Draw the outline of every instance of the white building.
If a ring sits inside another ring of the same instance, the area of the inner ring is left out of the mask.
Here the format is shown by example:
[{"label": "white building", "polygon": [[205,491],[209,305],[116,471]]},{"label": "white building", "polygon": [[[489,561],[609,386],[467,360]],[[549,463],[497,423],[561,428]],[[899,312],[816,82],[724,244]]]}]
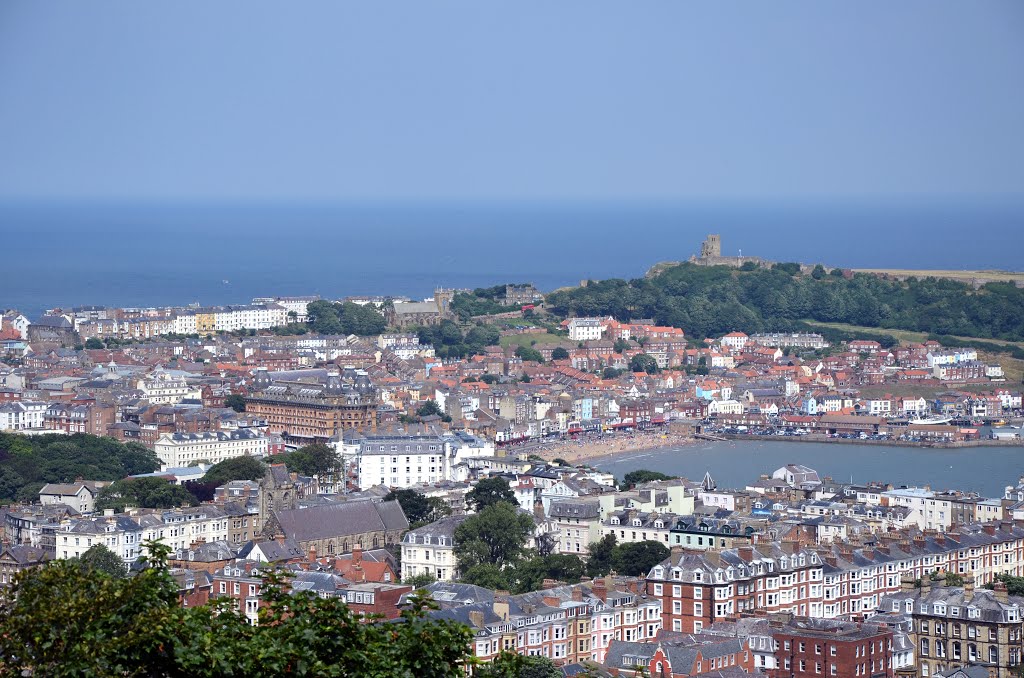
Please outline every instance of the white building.
[{"label": "white building", "polygon": [[[135,520],[142,527],[142,542],[160,541],[175,551],[186,549],[196,542],[229,541],[229,516],[223,509],[210,503],[194,507],[152,511],[135,516]],[[146,555],[144,547],[141,552]]]},{"label": "white building", "polygon": [[165,433],[155,442],[155,451],[163,468],[185,467],[196,462],[215,464],[228,459],[245,456],[262,458],[268,454],[269,446],[268,438],[259,431],[249,428],[241,428],[227,432],[223,431],[194,433]]},{"label": "white building", "polygon": [[748,335],[742,332],[732,332],[722,337],[721,342],[722,345],[734,351],[742,351],[749,339]]},{"label": "white building", "polygon": [[195,312],[179,312],[174,315],[173,320],[173,331],[175,334],[188,335],[197,333],[197,320]]},{"label": "white building", "polygon": [[105,510],[103,517],[66,520],[62,522],[56,534],[56,557],[60,559],[77,558],[95,545],[103,545],[121,557],[126,567],[140,557],[143,529],[131,516],[121,514],[115,515],[112,510]]},{"label": "white building", "polygon": [[469,517],[464,515],[447,517],[425,526],[406,533],[402,539],[401,574],[403,581],[413,576],[427,574],[441,581],[451,581],[458,577],[457,562],[454,550],[454,535],[457,528]]},{"label": "white building", "polygon": [[415,485],[432,484],[448,479],[450,466],[450,444],[439,436],[369,436],[361,441],[356,463],[359,488],[364,489],[380,485],[395,488],[407,488]]},{"label": "white building", "polygon": [[185,399],[201,399],[201,390],[189,386],[183,377],[173,376],[158,367],[149,378],[139,380],[136,387],[143,392],[143,396],[152,404],[176,404]]},{"label": "white building", "polygon": [[49,483],[43,486],[39,492],[40,504],[44,505],[63,504],[82,514],[87,514],[93,512],[95,498],[101,489],[111,483],[107,481],[84,481],[68,484]]},{"label": "white building", "polygon": [[599,318],[581,318],[570,318],[568,325],[569,339],[573,341],[584,341],[597,340],[601,339],[607,327],[605,319]]},{"label": "white building", "polygon": [[951,502],[937,497],[936,493],[927,488],[909,487],[881,492],[883,505],[894,506],[905,506],[913,510],[917,514],[911,517],[917,519],[918,525],[921,529],[932,529],[944,531],[953,524],[953,514]]},{"label": "white building", "polygon": [[44,416],[49,403],[32,401],[15,401],[0,405],[0,431],[21,431],[35,429],[43,429]]},{"label": "white building", "polygon": [[257,298],[253,300],[253,304],[268,304],[273,303],[279,305],[284,309],[286,321],[291,322],[289,318],[289,314],[293,314],[294,322],[304,323],[308,318],[308,304],[311,302],[321,300],[317,294],[312,296],[281,296],[275,297]]}]

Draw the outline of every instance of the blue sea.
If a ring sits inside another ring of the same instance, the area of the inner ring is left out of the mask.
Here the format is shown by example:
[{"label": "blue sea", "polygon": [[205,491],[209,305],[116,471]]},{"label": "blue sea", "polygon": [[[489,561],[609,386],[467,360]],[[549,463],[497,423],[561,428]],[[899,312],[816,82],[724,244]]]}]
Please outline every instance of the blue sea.
[{"label": "blue sea", "polygon": [[0,204],[0,308],[16,308],[34,318],[49,307],[90,304],[129,306],[242,303],[258,296],[313,294],[334,298],[363,293],[427,297],[436,286],[472,288],[510,282],[531,282],[546,291],[585,279],[640,277],[654,262],[688,259],[708,233],[721,233],[723,253],[848,267],[937,268],[1021,270],[1024,239],[1024,203],[928,204],[895,201],[886,203],[806,203],[510,204],[488,203],[260,205],[70,204]]}]

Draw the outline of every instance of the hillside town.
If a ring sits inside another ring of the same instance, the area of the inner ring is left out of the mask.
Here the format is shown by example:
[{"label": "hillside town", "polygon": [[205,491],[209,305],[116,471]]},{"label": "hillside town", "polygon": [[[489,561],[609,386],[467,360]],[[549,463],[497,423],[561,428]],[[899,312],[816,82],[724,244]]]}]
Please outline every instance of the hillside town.
[{"label": "hillside town", "polygon": [[[196,606],[227,596],[253,625],[259,624],[265,573],[287,571],[291,588],[342,599],[369,621],[397,619],[415,589],[425,589],[440,607],[430,614],[467,625],[473,632],[472,655],[486,662],[505,652],[549,658],[565,675],[672,676],[1016,676],[1021,664],[1024,597],[1009,592],[1007,581],[1024,576],[1024,478],[1006,478],[1003,496],[986,497],[957,488],[845,483],[806,465],[752,469],[746,486],[721,488],[710,473],[689,480],[646,473],[621,479],[593,467],[594,460],[623,451],[750,437],[793,445],[809,440],[851,445],[1020,446],[1021,391],[992,357],[932,340],[888,346],[864,338],[835,343],[816,333],[730,333],[694,342],[683,328],[603,317],[552,317],[533,285],[508,285],[491,311],[467,318],[456,313],[469,291],[439,289],[432,299],[267,297],[240,306],[133,309],[89,307],[53,310],[33,321],[17,311],[4,312],[0,332],[0,432],[6,440],[71,441],[98,435],[151,453],[157,469],[123,478],[62,477],[18,485],[5,475],[0,583],[54,560],[80,558],[101,544],[131,573],[156,541],[167,545],[181,605]],[[495,562],[466,560],[467,527],[499,505],[526,525],[514,562],[540,567],[533,581],[482,577]],[[107,507],[111,483],[153,478],[180,489],[196,487],[208,472],[240,459],[260,460],[261,477],[223,482],[189,505]],[[317,333],[315,324],[333,303],[373,310],[385,331],[372,334]],[[328,449],[332,463],[314,474],[289,469],[289,455]],[[434,511],[411,516],[412,496],[427,500]],[[455,352],[480,338],[479,350]]]}]

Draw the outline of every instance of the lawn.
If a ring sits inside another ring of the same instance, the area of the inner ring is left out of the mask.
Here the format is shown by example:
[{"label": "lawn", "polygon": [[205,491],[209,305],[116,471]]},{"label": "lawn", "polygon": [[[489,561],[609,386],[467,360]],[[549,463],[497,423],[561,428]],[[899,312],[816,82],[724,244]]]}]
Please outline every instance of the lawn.
[{"label": "lawn", "polygon": [[507,335],[500,338],[500,344],[503,347],[516,346],[530,346],[534,344],[555,344],[569,341],[566,336],[549,333],[532,333],[528,334]]}]

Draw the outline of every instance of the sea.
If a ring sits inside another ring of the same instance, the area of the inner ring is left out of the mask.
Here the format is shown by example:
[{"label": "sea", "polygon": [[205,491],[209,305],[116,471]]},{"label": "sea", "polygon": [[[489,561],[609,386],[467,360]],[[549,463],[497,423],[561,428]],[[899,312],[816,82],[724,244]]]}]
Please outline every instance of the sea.
[{"label": "sea", "polygon": [[706,234],[721,234],[723,254],[847,267],[1020,270],[1024,230],[1024,202],[944,203],[893,200],[885,202],[821,202],[497,203],[376,203],[316,204],[0,203],[0,309],[16,308],[33,319],[49,308],[82,305],[132,306],[244,303],[261,296],[318,294],[328,299],[370,294],[427,298],[436,287],[472,288],[512,282],[531,282],[544,292],[590,279],[640,277],[658,261],[684,260],[697,253]]},{"label": "sea", "polygon": [[645,451],[624,453],[603,459],[594,465],[599,469],[613,474],[620,479],[631,470],[646,469],[699,481],[709,472],[719,488],[742,488],[763,474],[769,475],[786,464],[803,464],[838,482],[864,483],[878,481],[891,483],[895,486],[927,486],[934,490],[954,489],[973,492],[989,498],[1003,497],[1006,486],[1016,486],[1024,475],[1024,446],[976,447],[951,449],[864,445],[809,442],[790,443],[779,441],[742,441],[710,442]]}]

